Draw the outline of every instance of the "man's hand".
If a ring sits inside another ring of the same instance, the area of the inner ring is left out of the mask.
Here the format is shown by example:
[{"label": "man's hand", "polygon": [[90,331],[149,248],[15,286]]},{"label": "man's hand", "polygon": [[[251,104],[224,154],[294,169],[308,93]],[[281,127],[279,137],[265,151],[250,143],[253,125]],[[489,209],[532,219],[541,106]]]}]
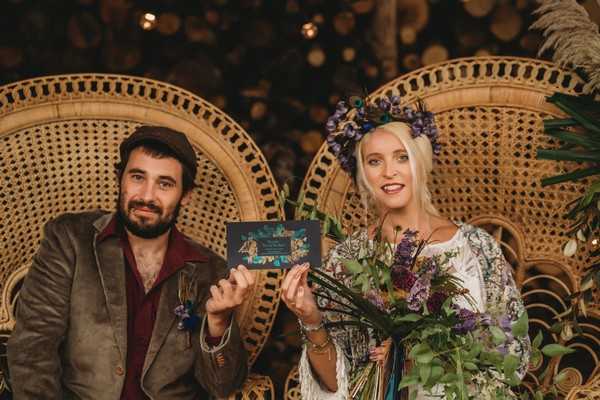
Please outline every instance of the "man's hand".
[{"label": "man's hand", "polygon": [[221,279],[217,284],[210,287],[211,296],[206,303],[206,307],[209,335],[217,337],[222,336],[230,323],[230,319],[234,309],[243,303],[250,294],[251,289],[255,282],[255,271],[249,271],[244,265],[238,265],[238,267],[231,269],[228,279]]}]

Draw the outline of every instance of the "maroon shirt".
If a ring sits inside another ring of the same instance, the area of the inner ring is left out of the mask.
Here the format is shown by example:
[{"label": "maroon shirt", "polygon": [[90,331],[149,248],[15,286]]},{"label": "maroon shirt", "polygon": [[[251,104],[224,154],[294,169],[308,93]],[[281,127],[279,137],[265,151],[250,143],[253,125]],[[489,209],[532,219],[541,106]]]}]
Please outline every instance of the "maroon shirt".
[{"label": "maroon shirt", "polygon": [[[121,396],[121,400],[137,400],[148,399],[141,387],[141,376],[157,313],[162,283],[184,266],[185,262],[206,262],[208,258],[196,250],[186,241],[185,236],[174,227],[171,229],[168,246],[162,266],[154,285],[149,291],[145,293],[141,277],[124,228],[119,224],[115,216],[97,238],[98,243],[110,236],[116,236],[120,238],[120,244],[123,250],[126,266],[127,330],[127,353],[125,382]],[[219,342],[221,338],[210,338],[210,345],[215,341]]]}]

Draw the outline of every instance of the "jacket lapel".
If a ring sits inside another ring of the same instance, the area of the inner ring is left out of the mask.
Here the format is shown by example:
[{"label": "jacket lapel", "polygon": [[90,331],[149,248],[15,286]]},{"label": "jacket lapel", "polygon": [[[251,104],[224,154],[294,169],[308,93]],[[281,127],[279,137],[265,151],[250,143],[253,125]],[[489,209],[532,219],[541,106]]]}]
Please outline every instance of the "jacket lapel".
[{"label": "jacket lapel", "polygon": [[125,262],[122,250],[117,237],[109,237],[97,244],[96,237],[112,219],[113,214],[107,214],[95,221],[94,225],[97,230],[93,243],[101,281],[105,296],[109,315],[113,326],[115,338],[122,357],[123,362],[125,362],[127,353],[127,306],[125,272]]},{"label": "jacket lapel", "polygon": [[174,310],[179,305],[178,286],[179,278],[180,274],[185,273],[185,267],[176,273],[163,282],[161,290],[157,313],[150,342],[143,367],[142,379],[153,362],[158,352],[162,346],[167,336],[175,321],[176,317]]}]

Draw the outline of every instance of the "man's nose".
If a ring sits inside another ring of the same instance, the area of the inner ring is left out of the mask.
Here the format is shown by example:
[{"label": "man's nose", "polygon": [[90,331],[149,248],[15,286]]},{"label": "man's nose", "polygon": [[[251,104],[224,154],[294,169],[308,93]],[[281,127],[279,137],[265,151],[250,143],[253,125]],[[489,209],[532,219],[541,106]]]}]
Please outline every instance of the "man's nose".
[{"label": "man's nose", "polygon": [[149,182],[145,182],[145,183],[142,188],[142,190],[140,194],[143,200],[147,202],[150,202],[154,200],[155,192],[155,186],[153,183]]}]

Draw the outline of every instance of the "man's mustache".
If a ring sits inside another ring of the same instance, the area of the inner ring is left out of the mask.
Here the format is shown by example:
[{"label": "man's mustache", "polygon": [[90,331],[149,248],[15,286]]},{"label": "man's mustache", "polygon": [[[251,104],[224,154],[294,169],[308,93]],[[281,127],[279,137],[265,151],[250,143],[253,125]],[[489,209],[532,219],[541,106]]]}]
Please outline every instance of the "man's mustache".
[{"label": "man's mustache", "polygon": [[148,203],[141,200],[133,200],[129,202],[128,207],[129,210],[136,208],[145,208],[149,210],[158,214],[162,214],[162,210],[160,207],[153,203]]}]

